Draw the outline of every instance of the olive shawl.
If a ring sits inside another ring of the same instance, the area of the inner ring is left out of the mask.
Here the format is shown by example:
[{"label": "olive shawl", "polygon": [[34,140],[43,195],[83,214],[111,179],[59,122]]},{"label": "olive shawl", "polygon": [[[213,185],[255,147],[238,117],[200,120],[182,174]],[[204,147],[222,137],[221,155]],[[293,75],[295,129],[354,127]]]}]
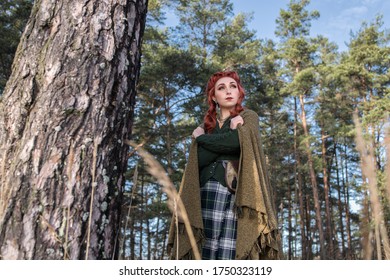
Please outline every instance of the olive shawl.
[{"label": "olive shawl", "polygon": [[[280,238],[278,232],[277,221],[272,192],[266,168],[265,160],[260,139],[258,115],[253,111],[246,109],[240,114],[244,120],[244,124],[237,127],[240,142],[241,152],[239,163],[238,178],[235,205],[238,217],[236,249],[236,259],[280,259]],[[200,253],[204,238],[199,183],[199,173],[196,140],[191,145],[188,162],[182,180],[179,192],[181,198],[185,206]],[[179,219],[179,232],[176,232],[175,215],[172,219],[168,241],[168,252],[172,259],[193,259],[194,257],[188,236],[182,222]]]}]

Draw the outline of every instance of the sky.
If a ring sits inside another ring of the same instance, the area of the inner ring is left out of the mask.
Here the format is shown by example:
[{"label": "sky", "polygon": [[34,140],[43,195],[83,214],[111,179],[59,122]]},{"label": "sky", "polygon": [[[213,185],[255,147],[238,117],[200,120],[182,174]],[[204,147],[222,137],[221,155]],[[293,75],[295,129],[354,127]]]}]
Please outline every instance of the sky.
[{"label": "sky", "polygon": [[[320,18],[312,21],[311,36],[322,35],[328,38],[339,46],[339,50],[343,51],[347,49],[346,44],[350,39],[350,31],[357,32],[361,26],[362,21],[370,22],[374,21],[377,14],[383,14],[384,28],[390,28],[390,0],[311,0],[311,3],[306,7],[308,11],[317,10],[320,14]],[[287,9],[290,0],[232,0],[235,15],[239,12],[253,12],[253,18],[252,22],[248,23],[249,29],[256,31],[258,38],[263,39],[275,39],[274,33],[276,25],[275,20],[279,15],[280,9]]]},{"label": "sky", "polygon": [[[320,12],[320,18],[312,21],[311,36],[322,35],[338,45],[341,52],[347,49],[346,44],[350,39],[350,31],[357,32],[361,25],[362,21],[371,22],[375,20],[376,15],[383,14],[384,28],[390,28],[390,0],[311,0],[311,3],[306,7],[309,11],[316,10]],[[253,20],[248,23],[249,29],[256,31],[258,39],[275,39],[274,33],[276,25],[275,21],[278,16],[281,9],[287,9],[290,0],[231,0],[234,8],[234,15],[240,12],[249,13],[253,12]],[[171,23],[175,22],[173,13],[167,13],[167,26]]]}]

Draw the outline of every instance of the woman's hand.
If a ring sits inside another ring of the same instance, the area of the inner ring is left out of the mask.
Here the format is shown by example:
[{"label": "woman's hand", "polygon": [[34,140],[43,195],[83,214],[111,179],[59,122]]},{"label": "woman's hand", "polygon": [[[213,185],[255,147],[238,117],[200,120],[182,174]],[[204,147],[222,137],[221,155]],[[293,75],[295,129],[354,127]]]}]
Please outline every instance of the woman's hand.
[{"label": "woman's hand", "polygon": [[192,137],[196,139],[197,137],[204,134],[205,132],[203,128],[202,127],[198,127],[193,131],[192,136]]},{"label": "woman's hand", "polygon": [[244,122],[243,118],[239,115],[231,119],[230,126],[231,129],[236,129],[238,125],[239,124],[243,125],[244,123]]}]

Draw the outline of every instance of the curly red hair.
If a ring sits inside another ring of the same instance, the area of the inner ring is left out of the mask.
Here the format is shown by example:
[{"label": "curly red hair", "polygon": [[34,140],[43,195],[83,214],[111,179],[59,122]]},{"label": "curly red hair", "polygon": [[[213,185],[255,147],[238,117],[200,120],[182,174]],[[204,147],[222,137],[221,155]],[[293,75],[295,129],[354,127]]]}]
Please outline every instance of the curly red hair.
[{"label": "curly red hair", "polygon": [[217,114],[216,110],[217,106],[215,102],[213,101],[213,97],[215,93],[215,85],[218,80],[225,77],[229,77],[233,79],[237,82],[239,92],[239,96],[238,101],[234,109],[230,113],[231,117],[234,117],[244,110],[243,105],[242,107],[242,102],[245,96],[245,92],[243,87],[242,87],[240,79],[236,71],[222,71],[213,74],[210,78],[207,84],[206,91],[207,98],[207,102],[209,106],[208,110],[204,118],[204,128],[206,133],[211,133],[216,126],[217,120]]}]

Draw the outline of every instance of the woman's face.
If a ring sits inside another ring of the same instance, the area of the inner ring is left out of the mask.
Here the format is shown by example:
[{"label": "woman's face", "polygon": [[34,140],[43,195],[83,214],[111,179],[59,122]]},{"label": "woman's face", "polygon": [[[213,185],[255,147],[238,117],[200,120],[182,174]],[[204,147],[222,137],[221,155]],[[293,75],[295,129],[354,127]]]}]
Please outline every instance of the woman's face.
[{"label": "woman's face", "polygon": [[213,100],[217,102],[221,108],[224,108],[229,109],[234,107],[237,103],[240,95],[237,82],[232,78],[228,77],[223,77],[216,82],[215,87],[215,94]]}]

